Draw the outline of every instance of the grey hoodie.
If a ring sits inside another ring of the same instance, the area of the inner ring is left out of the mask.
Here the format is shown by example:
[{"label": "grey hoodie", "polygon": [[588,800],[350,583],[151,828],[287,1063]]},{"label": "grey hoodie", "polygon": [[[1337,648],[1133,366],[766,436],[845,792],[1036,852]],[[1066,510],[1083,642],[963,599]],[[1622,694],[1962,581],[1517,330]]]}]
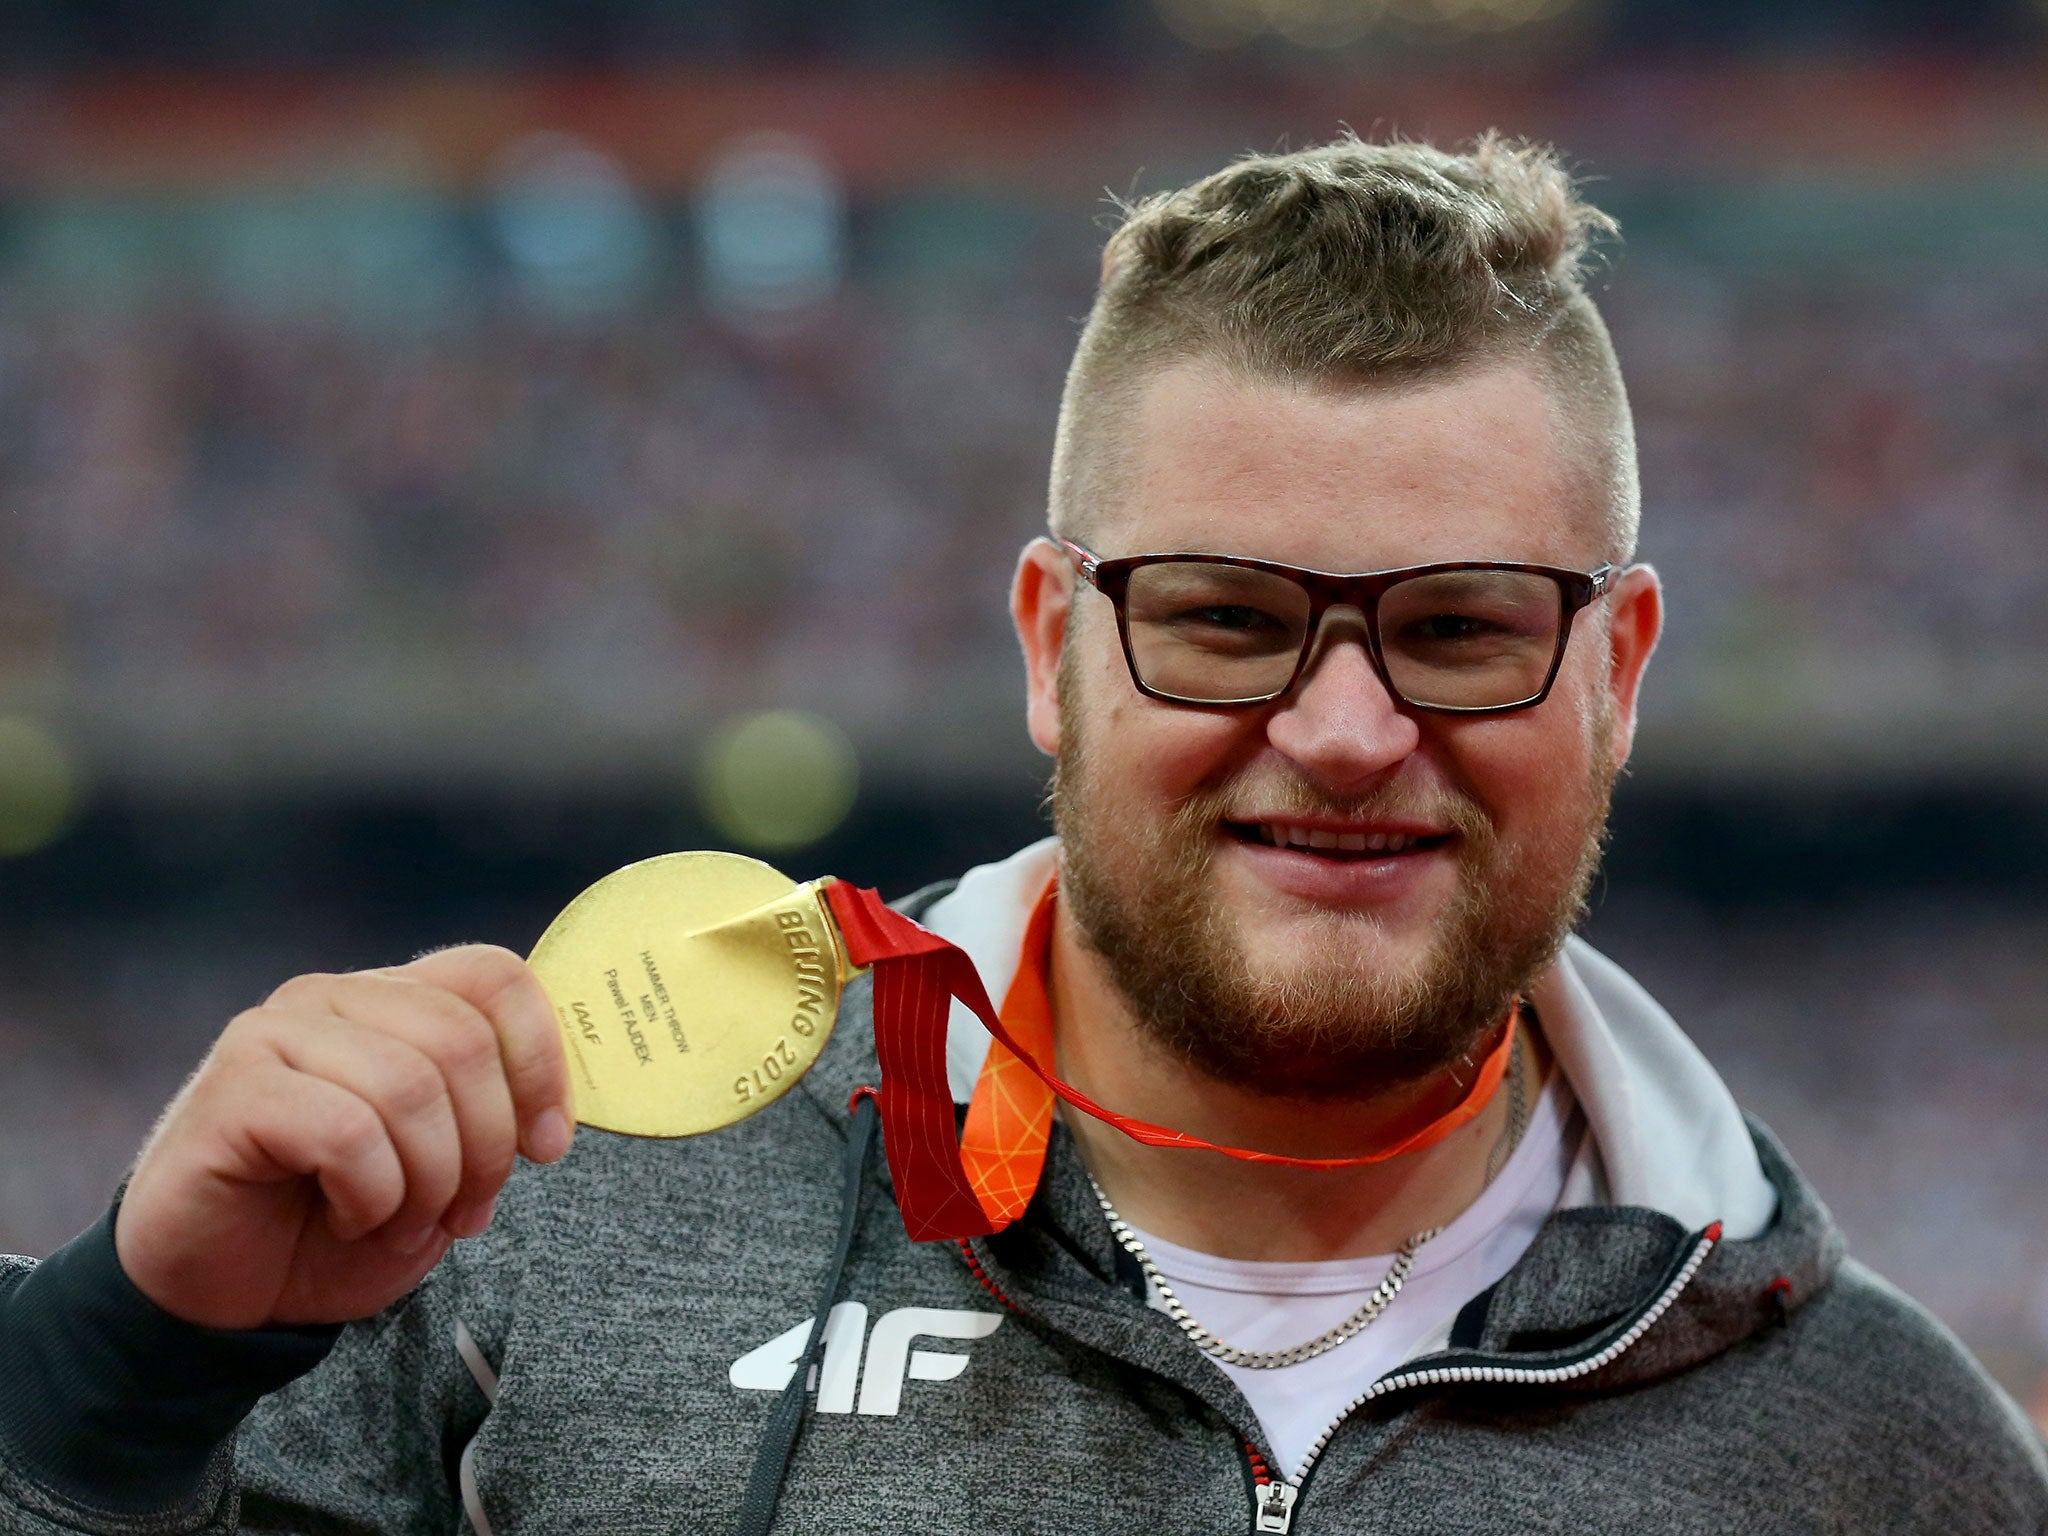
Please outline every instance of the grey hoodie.
[{"label": "grey hoodie", "polygon": [[[1303,1475],[1275,1476],[1254,1415],[1231,1382],[1145,1299],[1142,1277],[1110,1237],[1067,1135],[1056,1128],[1040,1193],[1015,1228],[965,1245],[908,1243],[877,1158],[774,1529],[795,1532],[1646,1532],[1693,1533],[2048,1532],[2048,1456],[2037,1433],[1937,1322],[1843,1253],[1828,1214],[1765,1130],[1743,1122],[1676,1028],[1610,964],[1576,941],[1535,996],[1545,1028],[1602,1148],[1600,1201],[1558,1211],[1504,1280],[1466,1305],[1438,1346],[1380,1379],[1333,1427]],[[687,1142],[645,1142],[585,1131],[563,1163],[516,1175],[487,1234],[459,1245],[410,1297],[338,1335],[207,1335],[113,1292],[85,1237],[41,1273],[22,1260],[0,1268],[0,1532],[730,1531],[776,1389],[790,1374],[840,1218],[838,1175],[852,1089],[877,1080],[865,985],[854,985],[826,1053],[796,1091],[730,1132]],[[261,1384],[303,1369],[325,1360],[256,1403],[231,1440],[216,1439]],[[939,919],[934,890],[905,906]]]}]

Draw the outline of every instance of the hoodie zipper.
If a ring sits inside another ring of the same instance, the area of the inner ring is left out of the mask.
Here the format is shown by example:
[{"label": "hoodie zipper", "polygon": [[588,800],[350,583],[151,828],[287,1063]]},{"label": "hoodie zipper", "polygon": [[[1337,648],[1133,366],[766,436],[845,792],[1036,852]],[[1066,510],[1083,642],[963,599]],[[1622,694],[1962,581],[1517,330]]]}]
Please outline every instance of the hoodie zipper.
[{"label": "hoodie zipper", "polygon": [[1311,1446],[1291,1479],[1275,1479],[1254,1446],[1246,1442],[1254,1481],[1253,1532],[1260,1536],[1289,1536],[1297,1503],[1327,1444],[1343,1421],[1371,1400],[1414,1386],[1437,1386],[1472,1383],[1547,1384],[1570,1381],[1604,1368],[1637,1343],[1677,1300],[1720,1239],[1723,1226],[1717,1220],[1698,1236],[1683,1263],[1656,1297],[1619,1336],[1600,1349],[1574,1362],[1536,1369],[1493,1363],[1455,1365],[1396,1372],[1380,1378],[1344,1407]]}]

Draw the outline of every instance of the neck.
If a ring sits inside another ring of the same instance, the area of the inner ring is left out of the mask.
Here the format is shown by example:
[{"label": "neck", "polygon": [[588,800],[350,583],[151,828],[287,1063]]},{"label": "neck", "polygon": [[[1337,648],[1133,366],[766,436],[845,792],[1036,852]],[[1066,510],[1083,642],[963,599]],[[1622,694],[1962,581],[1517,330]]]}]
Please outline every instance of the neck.
[{"label": "neck", "polygon": [[[1309,1169],[1245,1162],[1215,1153],[1144,1146],[1090,1116],[1062,1111],[1088,1168],[1121,1215],[1136,1227],[1170,1242],[1219,1257],[1286,1261],[1346,1258],[1393,1251],[1414,1232],[1447,1224],[1475,1200],[1486,1185],[1488,1161],[1507,1128],[1509,1092],[1496,1092],[1481,1114],[1431,1147],[1379,1163],[1339,1169]],[[1219,1143],[1302,1157],[1352,1157],[1393,1142],[1454,1105],[1464,1091],[1449,1071],[1344,1100],[1288,1096],[1273,1082],[1253,1090],[1211,1078],[1170,1054],[1144,1030],[1063,907],[1054,926],[1049,969],[1059,1074],[1103,1105]]]}]

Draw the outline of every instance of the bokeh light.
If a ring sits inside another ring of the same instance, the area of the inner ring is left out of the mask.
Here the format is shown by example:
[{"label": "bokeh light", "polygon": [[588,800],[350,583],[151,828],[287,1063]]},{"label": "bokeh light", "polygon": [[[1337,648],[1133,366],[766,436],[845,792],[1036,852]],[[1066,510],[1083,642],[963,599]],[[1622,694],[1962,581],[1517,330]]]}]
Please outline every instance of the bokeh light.
[{"label": "bokeh light", "polygon": [[77,800],[77,771],[70,753],[42,723],[22,715],[0,716],[0,857],[15,857],[33,853],[53,843],[63,831]]},{"label": "bokeh light", "polygon": [[632,296],[647,274],[652,246],[646,216],[624,171],[605,153],[570,134],[540,131],[516,141],[502,158],[495,180],[493,218],[505,252],[536,297],[561,309],[607,308]]},{"label": "bokeh light", "polygon": [[698,192],[696,208],[705,294],[710,305],[741,324],[776,323],[829,297],[840,283],[844,260],[844,192],[837,177],[813,147],[793,134],[761,133],[742,136],[724,147],[714,158]]},{"label": "bokeh light", "polygon": [[701,762],[699,788],[704,811],[718,829],[744,846],[768,852],[806,847],[827,835],[845,820],[858,792],[859,760],[850,740],[836,724],[820,716],[790,709],[750,714],[729,722],[709,738]]}]

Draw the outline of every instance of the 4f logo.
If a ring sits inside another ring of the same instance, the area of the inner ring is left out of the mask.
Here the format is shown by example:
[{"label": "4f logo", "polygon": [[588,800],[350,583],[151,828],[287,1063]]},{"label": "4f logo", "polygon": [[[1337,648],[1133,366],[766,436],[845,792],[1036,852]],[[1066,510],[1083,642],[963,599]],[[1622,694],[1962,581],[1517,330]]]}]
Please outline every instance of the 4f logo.
[{"label": "4f logo", "polygon": [[[991,1335],[1003,1322],[1003,1314],[944,1308],[904,1307],[885,1312],[869,1334],[867,1306],[851,1300],[834,1305],[827,1321],[822,1361],[809,1385],[817,1394],[817,1413],[856,1412],[856,1378],[859,1414],[893,1416],[899,1413],[906,1380],[941,1382],[959,1377],[969,1365],[966,1353],[912,1348],[913,1339],[923,1338],[971,1341]],[[787,1386],[809,1341],[813,1320],[805,1319],[733,1362],[728,1375],[734,1388],[779,1392]]]}]

